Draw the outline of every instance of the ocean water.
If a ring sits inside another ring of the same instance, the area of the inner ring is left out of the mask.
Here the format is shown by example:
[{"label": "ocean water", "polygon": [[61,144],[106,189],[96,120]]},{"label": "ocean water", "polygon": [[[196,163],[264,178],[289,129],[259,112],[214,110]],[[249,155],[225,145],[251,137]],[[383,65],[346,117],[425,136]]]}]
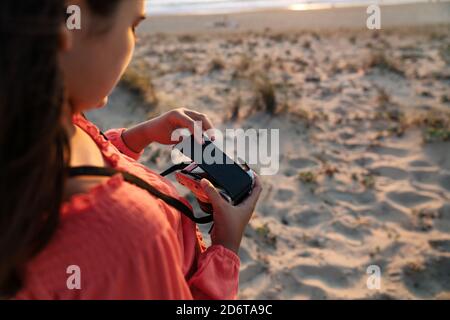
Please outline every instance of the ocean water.
[{"label": "ocean water", "polygon": [[204,14],[227,13],[232,13],[246,11],[252,11],[268,9],[277,9],[304,10],[336,6],[348,6],[360,4],[385,3],[429,2],[426,0],[147,0],[147,13],[150,15],[166,15],[189,14]]}]

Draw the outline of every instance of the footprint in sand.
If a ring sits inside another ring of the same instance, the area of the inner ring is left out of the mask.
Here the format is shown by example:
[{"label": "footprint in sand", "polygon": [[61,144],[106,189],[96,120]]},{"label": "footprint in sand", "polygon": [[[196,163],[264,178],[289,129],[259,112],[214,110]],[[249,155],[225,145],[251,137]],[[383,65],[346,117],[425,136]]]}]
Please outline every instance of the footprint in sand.
[{"label": "footprint in sand", "polygon": [[397,223],[404,226],[408,226],[410,222],[410,218],[408,214],[398,208],[395,207],[389,203],[385,201],[381,201],[376,204],[372,209],[367,209],[357,212],[365,216],[370,216],[374,217],[379,220],[386,222],[392,222]]},{"label": "footprint in sand", "polygon": [[405,207],[406,207],[410,208],[423,203],[428,202],[433,200],[433,198],[423,195],[417,192],[391,192],[387,194],[387,197],[393,201]]},{"label": "footprint in sand", "polygon": [[294,176],[298,174],[298,170],[297,170],[293,168],[286,168],[288,169],[284,170],[284,174],[286,177],[290,177]]},{"label": "footprint in sand", "polygon": [[318,163],[315,161],[311,159],[307,158],[303,158],[299,157],[301,158],[294,158],[290,160],[289,161],[289,165],[297,169],[302,169],[311,167],[318,166]]},{"label": "footprint in sand", "polygon": [[412,161],[408,164],[412,167],[430,167],[433,165],[428,162],[424,160],[416,160]]},{"label": "footprint in sand", "polygon": [[389,155],[399,157],[403,157],[407,155],[408,151],[404,149],[396,148],[392,147],[380,146],[374,146],[369,149],[370,152],[382,155]]},{"label": "footprint in sand", "polygon": [[355,158],[357,159],[353,160],[354,163],[359,166],[365,167],[371,165],[374,161],[374,159],[370,157],[362,156],[364,157]]},{"label": "footprint in sand", "polygon": [[443,169],[450,170],[450,150],[448,142],[441,142],[443,143],[438,143],[426,144],[424,147],[424,151],[428,158],[432,160],[435,165],[440,167]]},{"label": "footprint in sand", "polygon": [[301,209],[297,208],[289,212],[284,219],[289,225],[297,225],[306,228],[310,228],[315,226],[323,222],[330,220],[333,216],[331,212],[325,207],[321,208],[307,208]]},{"label": "footprint in sand", "polygon": [[244,241],[239,251],[239,256],[241,263],[241,265],[243,265],[252,261],[253,261],[250,251],[246,245],[245,246],[246,242]]},{"label": "footprint in sand", "polygon": [[433,183],[435,182],[437,177],[437,173],[435,172],[426,171],[422,170],[417,170],[419,171],[415,171],[411,172],[413,178],[420,183],[424,183],[426,184]]},{"label": "footprint in sand", "polygon": [[329,199],[334,199],[335,201],[339,201],[351,204],[366,205],[372,203],[376,201],[376,197],[371,190],[367,190],[362,192],[358,192],[344,191],[332,189],[324,192],[323,196]]},{"label": "footprint in sand", "polygon": [[403,278],[405,285],[410,292],[419,298],[433,298],[442,293],[450,291],[450,257],[446,256],[439,257],[428,257],[424,264],[408,264],[403,269]]},{"label": "footprint in sand", "polygon": [[450,175],[448,174],[444,174],[446,175],[441,175],[439,178],[439,184],[440,184],[442,188],[447,189],[445,190],[450,191]]},{"label": "footprint in sand", "polygon": [[240,283],[244,283],[250,281],[258,276],[266,273],[267,271],[267,266],[266,266],[260,262],[256,262],[254,263],[248,264],[246,267],[242,268],[239,274],[239,281]]},{"label": "footprint in sand", "polygon": [[370,235],[371,233],[370,229],[361,225],[356,224],[348,221],[335,221],[332,223],[332,227],[334,231],[346,237],[350,238],[354,240],[363,240],[366,235]]},{"label": "footprint in sand", "polygon": [[376,167],[372,169],[371,168],[372,173],[376,175],[386,177],[395,180],[402,180],[406,178],[407,178],[408,174],[406,171],[398,168],[386,166],[379,166],[381,167]]},{"label": "footprint in sand", "polygon": [[344,128],[346,129],[342,129],[340,133],[338,135],[340,139],[346,141],[344,140],[349,140],[355,137],[355,131],[353,129],[349,128]]},{"label": "footprint in sand", "polygon": [[275,198],[277,201],[286,202],[290,201],[293,197],[295,193],[292,190],[288,189],[284,189],[282,188],[278,190],[275,196]]},{"label": "footprint in sand", "polygon": [[390,295],[392,294],[382,292],[380,293],[376,292],[378,293],[371,294],[373,295],[369,295],[364,299],[371,300],[396,300],[398,299],[394,296],[396,295]]},{"label": "footprint in sand", "polygon": [[448,203],[442,206],[438,211],[438,220],[435,225],[437,229],[441,230],[441,231],[450,233],[450,204]]},{"label": "footprint in sand", "polygon": [[366,274],[354,268],[348,268],[343,266],[325,265],[321,266],[313,265],[301,265],[293,268],[292,271],[293,274],[300,279],[315,279],[333,287],[338,287],[342,288],[351,286],[358,281],[361,276]]},{"label": "footprint in sand", "polygon": [[306,284],[289,272],[284,271],[278,274],[274,275],[274,281],[282,286],[283,290],[282,289],[281,295],[278,295],[277,299],[311,299],[315,300],[320,299],[327,299],[328,295],[326,291],[320,287],[309,284]]},{"label": "footprint in sand", "polygon": [[[450,253],[450,239],[439,239],[435,240],[429,240],[429,243],[432,248],[440,252],[449,253]],[[450,273],[450,270],[449,271]]]}]

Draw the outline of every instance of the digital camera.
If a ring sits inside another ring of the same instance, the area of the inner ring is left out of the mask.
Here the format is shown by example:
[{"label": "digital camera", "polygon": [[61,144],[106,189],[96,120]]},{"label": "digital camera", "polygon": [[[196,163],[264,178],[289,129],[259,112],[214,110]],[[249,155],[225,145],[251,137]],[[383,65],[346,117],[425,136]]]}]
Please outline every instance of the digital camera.
[{"label": "digital camera", "polygon": [[[200,161],[187,163],[184,164],[182,169],[175,172],[176,180],[182,185],[189,189],[195,196],[202,210],[206,213],[212,214],[212,206],[208,198],[200,184],[201,179],[205,178],[211,182],[216,188],[224,199],[233,205],[236,205],[243,201],[251,192],[254,186],[255,174],[247,164],[239,164],[232,160],[204,135],[204,145],[198,144],[192,136],[185,138],[182,142],[174,147],[179,150],[190,159],[194,159],[193,152],[194,148],[201,148],[202,154]],[[205,161],[204,154],[206,148],[209,154],[218,161],[210,163],[212,161]]]}]

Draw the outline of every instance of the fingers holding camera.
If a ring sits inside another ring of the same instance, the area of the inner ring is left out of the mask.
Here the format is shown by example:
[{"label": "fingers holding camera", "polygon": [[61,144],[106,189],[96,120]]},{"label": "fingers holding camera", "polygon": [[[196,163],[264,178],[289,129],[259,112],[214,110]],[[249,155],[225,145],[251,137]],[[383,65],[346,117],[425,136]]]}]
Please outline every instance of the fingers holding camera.
[{"label": "fingers holding camera", "polygon": [[254,174],[254,185],[252,190],[249,196],[241,203],[236,207],[242,207],[253,210],[255,209],[257,202],[263,189],[262,186],[261,181],[258,175]]},{"label": "fingers holding camera", "polygon": [[[214,127],[210,119],[206,115],[192,110],[182,108],[174,110],[174,114],[177,120],[178,127],[187,128],[194,136],[197,142],[201,144],[203,143],[202,138],[200,134],[206,131],[214,129]],[[196,122],[201,122],[201,128],[196,127]],[[212,135],[211,139],[213,142],[216,138]],[[199,129],[201,129],[202,132],[194,132]]]},{"label": "fingers holding camera", "polygon": [[[208,133],[213,132],[214,127],[210,119],[204,114],[184,108],[178,108],[165,113],[157,117],[141,123],[133,127],[126,130],[122,133],[122,138],[126,146],[132,151],[139,154],[145,147],[154,142],[160,143],[166,145],[172,145],[181,142],[183,138],[182,136],[172,136],[175,130],[183,128],[187,128],[199,144],[203,144],[203,140],[202,133],[211,129]],[[216,140],[213,134],[209,136],[212,141]],[[196,121],[202,122],[200,127]]]},{"label": "fingers holding camera", "polygon": [[202,179],[201,184],[213,207],[214,227],[211,234],[212,243],[221,245],[233,251],[237,254],[238,252],[245,228],[253,214],[257,202],[262,190],[260,179],[255,174],[255,184],[252,192],[244,202],[236,206],[232,205],[222,198],[222,197],[215,187],[206,179]]},{"label": "fingers holding camera", "polygon": [[208,197],[214,209],[220,209],[220,207],[222,207],[226,205],[229,205],[226,201],[220,194],[218,190],[214,187],[210,181],[206,179],[202,179],[200,183],[204,191]]},{"label": "fingers holding camera", "polygon": [[[174,121],[176,126],[174,127],[179,128],[184,128],[188,129],[190,133],[194,136],[194,138],[197,142],[198,143],[202,144],[202,134],[203,130],[202,128],[197,128],[195,122],[196,120],[192,118],[188,115],[184,109],[178,109],[174,111]],[[198,133],[199,129],[201,129],[202,131]]]},{"label": "fingers holding camera", "polygon": [[207,131],[213,129],[214,129],[214,127],[212,122],[207,115],[191,110],[186,110],[185,113],[195,121],[199,121],[202,123],[202,127],[203,131]]}]

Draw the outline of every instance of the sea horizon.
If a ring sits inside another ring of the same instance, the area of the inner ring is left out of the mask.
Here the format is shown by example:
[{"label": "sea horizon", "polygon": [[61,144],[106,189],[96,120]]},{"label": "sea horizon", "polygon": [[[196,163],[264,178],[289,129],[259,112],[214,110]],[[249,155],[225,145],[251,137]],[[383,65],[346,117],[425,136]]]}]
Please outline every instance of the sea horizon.
[{"label": "sea horizon", "polygon": [[147,12],[149,16],[172,15],[218,14],[222,14],[242,12],[248,12],[264,10],[309,10],[339,7],[368,5],[371,4],[381,4],[381,5],[410,3],[445,2],[449,0],[355,0],[306,0],[302,1],[296,0],[147,0]]}]

